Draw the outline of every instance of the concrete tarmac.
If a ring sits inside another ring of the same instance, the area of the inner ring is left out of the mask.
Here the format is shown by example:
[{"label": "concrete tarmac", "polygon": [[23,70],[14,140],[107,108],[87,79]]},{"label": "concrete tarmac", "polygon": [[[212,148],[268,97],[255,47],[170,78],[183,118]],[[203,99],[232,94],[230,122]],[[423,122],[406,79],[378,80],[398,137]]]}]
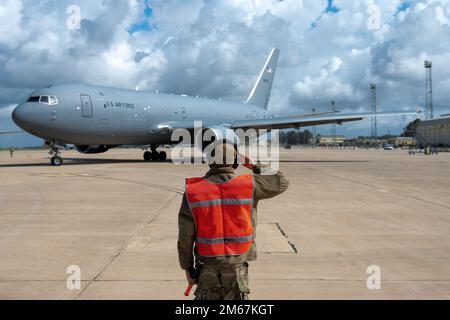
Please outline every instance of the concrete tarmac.
[{"label": "concrete tarmac", "polygon": [[[407,151],[359,150],[319,150],[295,149],[282,151],[281,168],[291,182],[290,189],[278,198],[260,202],[257,238],[259,253],[258,260],[250,264],[251,299],[450,299],[450,154],[408,156]],[[51,168],[46,151],[16,151],[12,160],[8,151],[0,152],[0,299],[186,299],[183,295],[186,284],[183,271],[179,270],[176,246],[177,234],[177,216],[186,176],[202,175],[207,169],[206,165],[176,166],[170,163],[146,163],[141,161],[142,151],[135,149],[118,149],[99,155],[83,155],[73,151],[64,152],[65,166]],[[82,281],[80,289],[68,290],[67,285],[67,268],[73,265],[80,267]],[[380,269],[381,289],[369,290],[366,284],[374,265]]]}]

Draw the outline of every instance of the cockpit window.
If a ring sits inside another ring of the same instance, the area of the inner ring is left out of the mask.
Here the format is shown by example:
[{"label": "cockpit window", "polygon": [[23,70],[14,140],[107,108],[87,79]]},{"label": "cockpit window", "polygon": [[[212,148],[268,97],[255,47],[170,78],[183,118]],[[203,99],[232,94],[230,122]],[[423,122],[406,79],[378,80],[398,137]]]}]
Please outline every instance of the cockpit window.
[{"label": "cockpit window", "polygon": [[49,104],[49,97],[47,96],[41,96],[40,98],[40,102],[43,103]]},{"label": "cockpit window", "polygon": [[32,96],[28,98],[27,102],[39,102],[44,103],[50,105],[56,105],[59,103],[57,97],[53,96]]},{"label": "cockpit window", "polygon": [[40,97],[38,96],[32,96],[26,101],[29,102],[39,102]]},{"label": "cockpit window", "polygon": [[50,105],[54,105],[58,104],[58,99],[54,96],[50,96],[49,99],[49,103]]}]

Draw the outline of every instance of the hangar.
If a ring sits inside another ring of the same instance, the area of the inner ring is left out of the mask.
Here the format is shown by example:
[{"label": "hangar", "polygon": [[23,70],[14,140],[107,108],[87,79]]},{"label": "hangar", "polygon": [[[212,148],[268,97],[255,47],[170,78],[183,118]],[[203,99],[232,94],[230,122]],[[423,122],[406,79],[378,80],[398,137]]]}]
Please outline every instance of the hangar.
[{"label": "hangar", "polygon": [[419,144],[423,146],[427,145],[439,147],[450,147],[450,116],[445,116],[436,119],[421,121],[417,129],[417,139]]}]

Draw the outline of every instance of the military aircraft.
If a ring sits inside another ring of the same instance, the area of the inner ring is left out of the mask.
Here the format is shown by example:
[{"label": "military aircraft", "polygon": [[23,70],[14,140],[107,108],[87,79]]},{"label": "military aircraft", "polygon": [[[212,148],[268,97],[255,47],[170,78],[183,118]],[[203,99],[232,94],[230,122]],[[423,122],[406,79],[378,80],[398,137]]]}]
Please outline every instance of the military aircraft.
[{"label": "military aircraft", "polygon": [[194,121],[202,121],[204,127],[219,130],[252,129],[279,129],[331,124],[341,124],[345,122],[361,120],[368,117],[414,114],[418,111],[381,112],[377,113],[327,113],[292,116],[276,116],[267,110],[280,50],[274,47],[247,100],[243,103],[239,103],[167,94],[162,94],[112,88],[83,84],[65,84],[48,86],[32,93],[27,100],[16,107],[12,114],[13,121],[22,129],[45,140],[51,148],[51,164],[58,167],[64,163],[60,155],[63,144],[73,144],[79,152],[89,154],[105,152],[112,148],[122,145],[134,145],[149,146],[151,151],[146,151],[143,156],[146,161],[167,159],[166,153],[156,151],[161,144],[175,144],[171,139],[171,133],[177,129],[194,129]]}]

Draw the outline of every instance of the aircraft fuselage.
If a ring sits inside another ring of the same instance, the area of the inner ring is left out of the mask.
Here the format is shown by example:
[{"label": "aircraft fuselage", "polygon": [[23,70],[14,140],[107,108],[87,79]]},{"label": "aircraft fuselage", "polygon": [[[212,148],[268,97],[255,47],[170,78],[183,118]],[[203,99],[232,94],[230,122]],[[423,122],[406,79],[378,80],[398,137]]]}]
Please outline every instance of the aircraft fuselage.
[{"label": "aircraft fuselage", "polygon": [[171,143],[170,133],[160,131],[161,123],[202,121],[204,125],[228,123],[238,120],[247,119],[269,118],[273,116],[266,110],[254,105],[166,94],[160,94],[80,84],[70,84],[53,86],[35,91],[31,97],[57,97],[57,104],[49,104],[39,101],[25,102],[19,105],[13,112],[13,118],[17,125],[29,133],[47,140],[54,140],[77,145],[121,145],[125,144],[150,145],[167,144]]}]

